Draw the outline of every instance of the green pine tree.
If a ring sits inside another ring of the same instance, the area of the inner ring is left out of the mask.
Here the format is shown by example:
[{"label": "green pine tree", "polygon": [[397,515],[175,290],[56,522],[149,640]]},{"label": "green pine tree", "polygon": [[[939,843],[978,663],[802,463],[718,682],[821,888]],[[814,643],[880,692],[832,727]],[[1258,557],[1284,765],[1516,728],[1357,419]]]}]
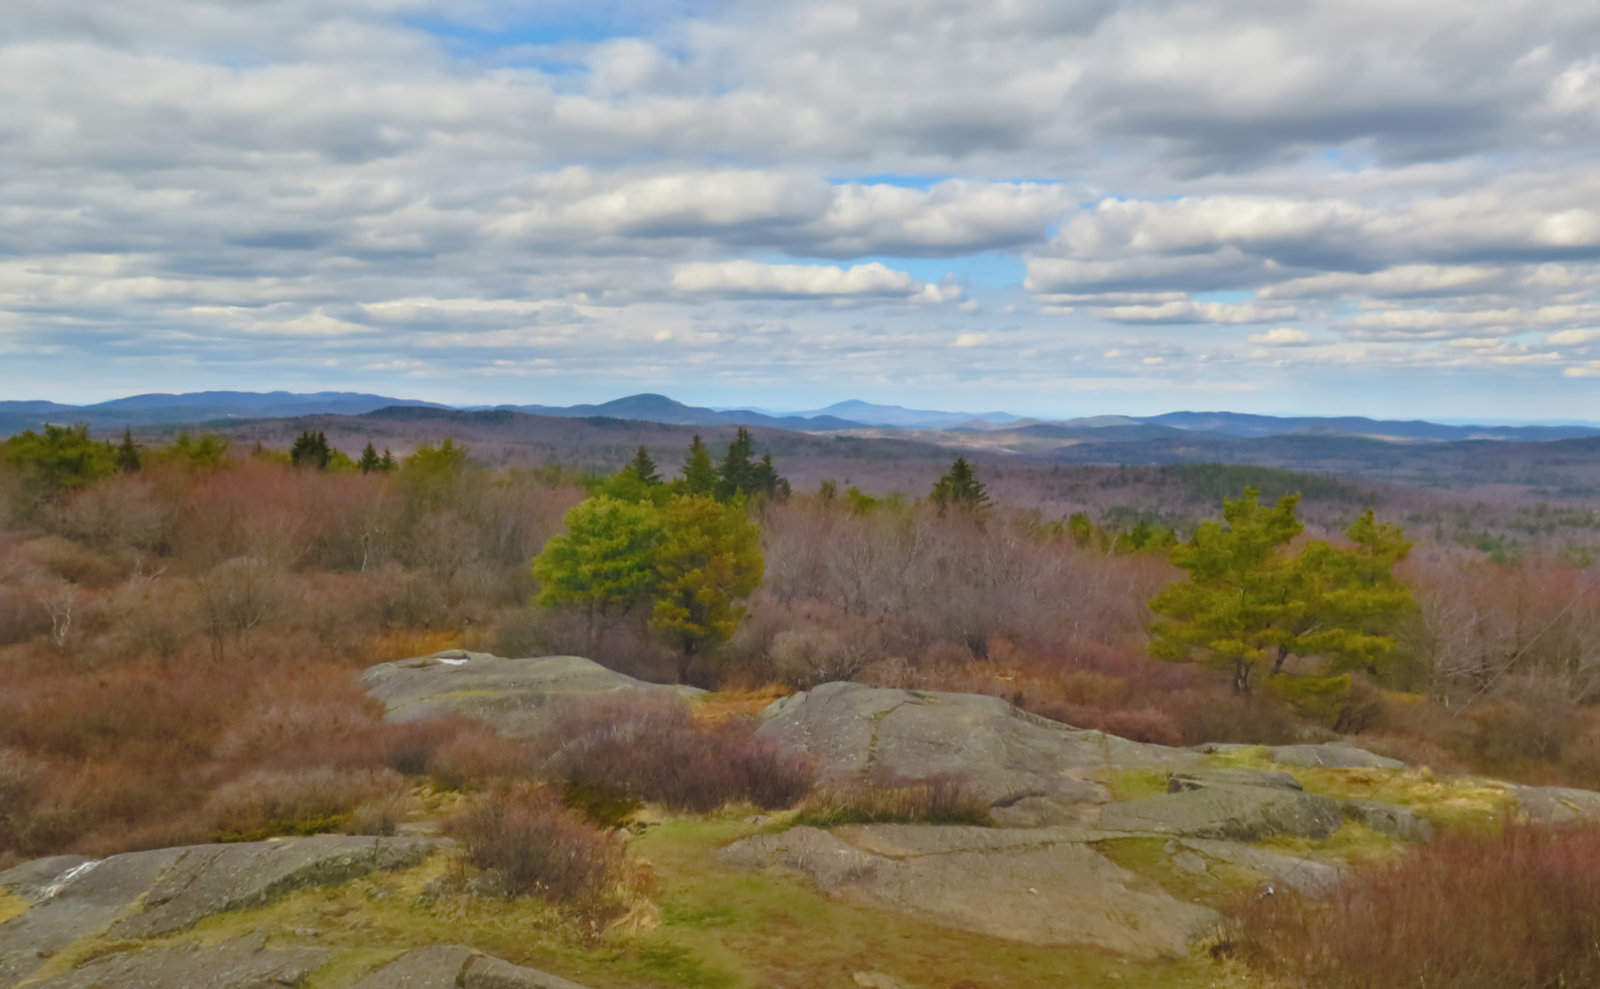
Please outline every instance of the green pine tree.
[{"label": "green pine tree", "polygon": [[142,465],[138,446],[134,442],[131,435],[131,430],[125,428],[125,433],[121,444],[116,448],[115,459],[117,468],[125,473],[138,472]]},{"label": "green pine tree", "polygon": [[712,463],[708,449],[699,435],[695,435],[686,456],[679,485],[680,491],[692,495],[710,495],[715,493],[718,482],[717,470]]},{"label": "green pine tree", "polygon": [[358,462],[358,466],[362,474],[369,474],[374,471],[383,471],[383,463],[377,453],[373,444],[369,441],[365,446]]},{"label": "green pine tree", "polygon": [[386,473],[395,471],[399,469],[399,464],[387,447],[378,465],[378,469]]},{"label": "green pine tree", "polygon": [[950,506],[976,512],[988,507],[990,500],[984,485],[978,481],[975,471],[962,456],[956,459],[947,473],[936,481],[931,494],[931,499],[942,511]]},{"label": "green pine tree", "polygon": [[684,681],[695,658],[710,652],[732,636],[745,612],[742,601],[758,588],[765,570],[760,542],[761,530],[737,504],[724,505],[707,496],[684,496],[673,500],[662,512],[663,540],[656,552],[657,584],[649,626],[679,657],[679,680]]},{"label": "green pine tree", "polygon": [[654,462],[650,456],[646,446],[639,446],[633,459],[624,470],[640,483],[649,486],[660,484],[661,480]]},{"label": "green pine tree", "polygon": [[740,494],[751,495],[754,467],[752,460],[754,450],[752,437],[748,430],[742,426],[737,429],[736,437],[729,445],[727,453],[717,468],[716,496],[719,501],[728,502]]},{"label": "green pine tree", "polygon": [[543,607],[572,607],[585,615],[588,646],[591,652],[604,628],[634,606],[649,600],[657,585],[657,549],[663,538],[662,514],[651,504],[626,501],[600,495],[579,503],[564,516],[566,532],[549,540],[532,563],[532,573],[541,585],[534,602]]},{"label": "green pine tree", "polygon": [[290,451],[291,463],[296,467],[303,467],[326,471],[332,456],[324,432],[307,430],[302,432],[296,439]]},{"label": "green pine tree", "polygon": [[1409,589],[1393,576],[1393,567],[1410,549],[1398,527],[1377,524],[1369,509],[1345,533],[1355,545],[1351,550],[1315,540],[1293,554],[1288,546],[1304,529],[1296,513],[1300,495],[1286,495],[1270,508],[1260,504],[1258,490],[1247,488],[1242,498],[1224,501],[1224,523],[1202,522],[1191,542],[1173,548],[1172,561],[1189,576],[1163,589],[1148,605],[1157,618],[1151,627],[1153,656],[1180,661],[1196,660],[1228,671],[1236,694],[1250,693],[1255,670],[1263,664],[1277,674],[1290,656],[1314,657],[1325,674],[1340,674],[1360,667],[1374,672],[1394,652],[1395,640],[1388,633],[1396,619],[1412,606]]}]

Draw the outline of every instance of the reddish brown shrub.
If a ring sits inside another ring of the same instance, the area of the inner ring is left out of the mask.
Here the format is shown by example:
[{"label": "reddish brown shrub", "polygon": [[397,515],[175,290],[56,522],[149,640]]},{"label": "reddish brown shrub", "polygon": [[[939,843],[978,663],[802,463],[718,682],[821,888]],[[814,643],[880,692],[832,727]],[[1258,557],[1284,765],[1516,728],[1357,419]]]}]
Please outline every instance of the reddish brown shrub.
[{"label": "reddish brown shrub", "polygon": [[485,873],[493,890],[506,897],[537,896],[559,904],[602,907],[618,900],[618,888],[625,878],[625,849],[617,835],[599,830],[543,789],[527,783],[500,787],[473,799],[447,825],[447,832],[461,842],[465,862]]},{"label": "reddish brown shrub", "polygon": [[1248,900],[1235,911],[1232,947],[1253,966],[1318,989],[1543,989],[1600,984],[1600,830],[1559,830],[1513,823],[1498,835],[1459,833],[1447,835],[1392,862],[1363,868],[1341,883],[1325,903],[1284,890]]},{"label": "reddish brown shrub", "polygon": [[826,782],[812,791],[800,805],[796,822],[824,827],[856,823],[901,822],[990,825],[990,803],[978,794],[967,779],[957,774],[941,773],[919,778],[911,778],[881,773],[868,780],[856,779]]},{"label": "reddish brown shrub", "polygon": [[593,792],[635,800],[659,802],[680,809],[704,813],[731,802],[747,801],[768,808],[789,807],[809,790],[815,774],[806,758],[767,739],[755,737],[750,722],[730,720],[717,726],[697,723],[684,702],[608,700],[575,707],[555,720],[539,747],[546,753],[545,770],[554,777]]},{"label": "reddish brown shrub", "polygon": [[426,772],[440,786],[449,789],[461,789],[473,782],[530,776],[533,760],[526,745],[508,738],[480,725],[470,725],[441,743],[426,760]]},{"label": "reddish brown shrub", "polygon": [[258,770],[216,788],[200,812],[216,833],[233,838],[259,838],[275,833],[300,833],[343,828],[342,816],[365,804],[396,801],[405,791],[404,779],[391,770],[343,770],[326,767],[291,770]]}]

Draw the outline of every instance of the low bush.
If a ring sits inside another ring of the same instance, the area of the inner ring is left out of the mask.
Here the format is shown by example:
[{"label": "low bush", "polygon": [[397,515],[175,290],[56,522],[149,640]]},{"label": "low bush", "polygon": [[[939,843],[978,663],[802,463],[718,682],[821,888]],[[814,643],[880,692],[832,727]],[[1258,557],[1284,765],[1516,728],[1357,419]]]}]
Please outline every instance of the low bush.
[{"label": "low bush", "polygon": [[396,802],[406,793],[403,777],[391,770],[341,770],[326,766],[288,771],[258,770],[215,789],[202,810],[219,840],[257,840],[279,834],[302,834],[344,830],[346,815],[365,806],[363,822],[372,826],[372,805]]},{"label": "low bush", "polygon": [[687,704],[680,701],[602,701],[576,706],[554,720],[541,743],[547,775],[596,794],[664,804],[675,809],[706,813],[728,803],[748,802],[767,809],[791,806],[810,790],[815,772],[806,758],[767,739],[756,737],[749,721],[731,719],[719,725],[696,722]]},{"label": "low bush", "polygon": [[954,774],[944,773],[917,778],[880,775],[870,779],[823,783],[801,803],[795,822],[821,827],[881,822],[990,825],[989,803],[976,793],[965,778]]},{"label": "low bush", "polygon": [[626,853],[620,837],[596,827],[563,805],[549,792],[533,784],[502,785],[469,800],[463,810],[447,822],[447,832],[461,843],[464,862],[482,872],[495,893],[506,897],[535,896],[560,904],[602,908],[620,901],[620,887],[626,880]]},{"label": "low bush", "polygon": [[1313,989],[1546,989],[1600,984],[1600,829],[1561,829],[1512,823],[1499,834],[1451,833],[1396,860],[1360,869],[1342,882],[1325,902],[1283,890],[1247,900],[1233,912],[1231,937],[1223,946],[1261,970]]},{"label": "low bush", "polygon": [[466,788],[474,782],[530,776],[533,762],[526,745],[508,738],[480,725],[469,725],[442,742],[425,762],[426,773],[443,789],[458,790]]}]

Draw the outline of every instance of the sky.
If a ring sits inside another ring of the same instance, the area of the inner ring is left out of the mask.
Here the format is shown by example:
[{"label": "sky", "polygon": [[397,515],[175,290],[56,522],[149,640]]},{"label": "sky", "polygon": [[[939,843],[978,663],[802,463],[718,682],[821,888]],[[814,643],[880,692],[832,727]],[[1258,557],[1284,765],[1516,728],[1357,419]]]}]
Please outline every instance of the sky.
[{"label": "sky", "polygon": [[0,83],[0,398],[87,402],[140,392],[214,389],[367,391],[460,404],[594,402],[649,390],[698,404],[804,410],[846,399],[1059,417],[1194,409],[1497,420],[1600,419],[1600,5],[1586,0],[1202,0],[760,0],[117,0],[5,0]]}]

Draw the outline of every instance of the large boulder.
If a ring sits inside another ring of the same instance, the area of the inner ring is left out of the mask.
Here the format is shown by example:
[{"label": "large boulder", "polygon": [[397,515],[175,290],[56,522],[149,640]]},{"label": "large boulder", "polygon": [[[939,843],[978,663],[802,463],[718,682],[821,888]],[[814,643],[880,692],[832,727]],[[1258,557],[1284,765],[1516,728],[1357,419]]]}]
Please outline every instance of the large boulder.
[{"label": "large boulder", "polygon": [[1253,842],[1279,833],[1312,838],[1325,838],[1344,823],[1339,803],[1328,797],[1280,787],[1215,785],[1107,805],[1099,810],[1097,825],[1103,831],[1156,834]]},{"label": "large boulder", "polygon": [[964,826],[866,825],[837,828],[830,832],[804,827],[744,839],[718,853],[723,864],[744,868],[782,867],[803,873],[827,893],[860,897],[952,927],[1009,941],[1038,945],[1084,945],[1142,958],[1182,956],[1192,942],[1213,928],[1218,916],[1210,909],[1178,900],[1153,883],[1111,862],[1088,844],[1089,832],[1073,828],[999,830]]},{"label": "large boulder", "polygon": [[367,669],[360,680],[368,691],[386,703],[388,720],[405,721],[444,716],[464,716],[481,720],[512,736],[537,733],[553,706],[580,699],[626,693],[636,696],[689,697],[703,692],[693,688],[651,684],[608,669],[586,658],[571,656],[504,658],[485,653],[452,650],[428,656],[385,663]]},{"label": "large boulder", "polygon": [[760,733],[813,755],[830,775],[866,779],[956,776],[994,808],[1001,823],[1007,823],[1005,811],[1015,808],[1026,811],[1024,824],[1067,823],[1077,818],[1076,809],[1110,799],[1104,788],[1087,780],[1089,775],[1109,769],[1194,766],[1201,757],[1193,752],[1130,741],[1095,731],[1081,730],[1020,711],[999,698],[982,695],[875,688],[853,683],[831,683],[772,703],[764,713]]},{"label": "large boulder", "polygon": [[160,937],[179,932],[214,914],[262,905],[296,888],[338,883],[379,870],[399,869],[418,864],[442,844],[438,839],[318,836],[265,842],[181,847],[116,855],[103,860],[62,857],[26,864],[0,874],[0,889],[22,897],[29,908],[0,927],[0,986],[8,986],[36,972],[50,956],[81,939],[102,935],[118,940]]}]

